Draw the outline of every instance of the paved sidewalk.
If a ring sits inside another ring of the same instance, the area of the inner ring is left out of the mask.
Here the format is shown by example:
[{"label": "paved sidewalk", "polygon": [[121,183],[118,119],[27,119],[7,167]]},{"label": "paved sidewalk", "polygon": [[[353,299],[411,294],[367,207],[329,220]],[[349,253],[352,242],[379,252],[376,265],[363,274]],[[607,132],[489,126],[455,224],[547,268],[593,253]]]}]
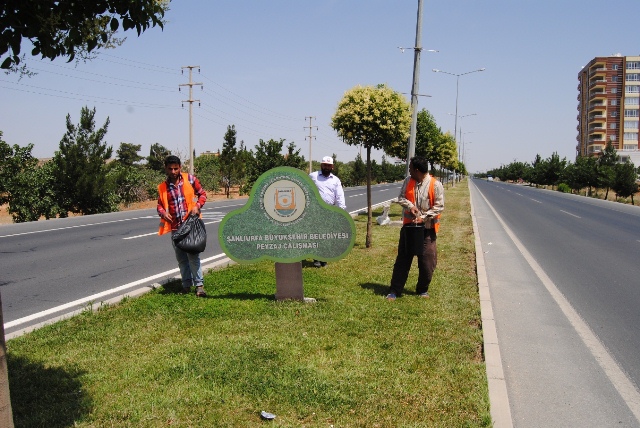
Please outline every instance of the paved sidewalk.
[{"label": "paved sidewalk", "polygon": [[[470,188],[474,229],[487,370],[492,418],[496,428],[511,427],[640,427],[640,421],[621,397],[620,388],[615,386],[610,372],[603,369],[602,359],[607,358],[588,342],[589,334],[582,331],[579,317],[572,315],[570,305],[564,303],[562,295],[545,281],[546,276],[471,181]],[[635,402],[631,404],[634,409],[638,408]]]}]

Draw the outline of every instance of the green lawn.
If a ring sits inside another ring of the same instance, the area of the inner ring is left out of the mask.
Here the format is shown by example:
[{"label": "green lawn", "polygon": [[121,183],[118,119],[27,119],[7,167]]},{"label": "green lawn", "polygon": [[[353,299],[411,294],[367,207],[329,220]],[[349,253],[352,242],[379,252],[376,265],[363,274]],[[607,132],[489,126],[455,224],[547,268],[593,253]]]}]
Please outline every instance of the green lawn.
[{"label": "green lawn", "polygon": [[[414,294],[417,269],[415,261],[404,297],[392,302],[384,300],[395,257],[399,227],[374,225],[373,248],[365,249],[366,215],[356,219],[358,239],[349,257],[318,270],[309,261],[303,262],[305,296],[317,298],[317,303],[275,302],[274,263],[229,267],[206,275],[207,299],[177,294],[180,285],[175,282],[139,298],[125,300],[121,304],[63,321],[8,342],[8,362],[11,399],[16,427],[302,427],[482,427],[491,425],[485,367],[482,352],[482,334],[468,188],[465,183],[446,189],[446,207],[438,240],[439,264],[430,289],[431,300],[421,299]],[[262,421],[259,414],[263,410],[277,415],[273,421]],[[400,208],[394,203],[391,217],[399,220]]]}]

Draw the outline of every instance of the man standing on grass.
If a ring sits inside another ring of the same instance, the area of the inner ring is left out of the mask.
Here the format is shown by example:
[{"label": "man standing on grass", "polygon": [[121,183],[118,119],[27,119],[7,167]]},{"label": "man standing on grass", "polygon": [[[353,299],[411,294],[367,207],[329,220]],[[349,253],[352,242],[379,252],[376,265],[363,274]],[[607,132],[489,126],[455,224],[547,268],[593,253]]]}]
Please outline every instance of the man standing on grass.
[{"label": "man standing on grass", "polygon": [[[340,179],[332,173],[333,167],[333,158],[330,156],[326,156],[322,158],[321,167],[321,171],[317,171],[313,172],[309,175],[316,185],[319,191],[321,197],[326,204],[337,206],[345,210],[346,208],[344,193]],[[323,267],[327,265],[327,263],[322,261],[314,260],[314,267]]]},{"label": "man standing on grass", "polygon": [[387,300],[394,300],[402,295],[414,256],[406,247],[406,228],[413,225],[425,225],[420,230],[424,235],[421,255],[417,255],[419,272],[416,287],[416,294],[424,298],[429,298],[428,288],[437,264],[437,250],[436,243],[440,214],[444,208],[444,190],[441,183],[428,173],[428,163],[426,159],[418,156],[411,158],[409,168],[410,176],[405,179],[401,188],[398,198],[398,202],[403,208],[403,228],[401,229],[397,257],[394,265],[389,293],[386,297]]},{"label": "man standing on grass", "polygon": [[[159,235],[171,232],[173,235],[189,215],[200,215],[200,211],[206,200],[206,193],[199,181],[194,175],[181,172],[181,162],[179,157],[172,155],[166,157],[164,164],[167,179],[158,186],[158,200],[157,211],[161,219],[159,231]],[[189,293],[192,285],[196,286],[196,297],[206,297],[203,285],[203,275],[199,253],[192,254],[177,248],[172,238],[172,244],[179,267],[182,281],[182,292],[185,294]]]}]

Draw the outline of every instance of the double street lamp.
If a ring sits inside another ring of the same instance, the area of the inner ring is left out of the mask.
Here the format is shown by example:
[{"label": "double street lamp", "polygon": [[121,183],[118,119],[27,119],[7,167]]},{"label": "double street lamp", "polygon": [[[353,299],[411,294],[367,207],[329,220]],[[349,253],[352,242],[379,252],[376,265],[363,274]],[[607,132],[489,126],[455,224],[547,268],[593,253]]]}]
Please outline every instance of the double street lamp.
[{"label": "double street lamp", "polygon": [[476,72],[480,72],[485,70],[484,66],[483,68],[478,69],[458,74],[453,73],[437,69],[432,69],[433,72],[440,73],[448,74],[456,77],[456,102],[455,117],[454,134],[454,138],[456,141],[456,145],[458,145],[457,131],[458,111],[458,107],[459,85],[459,77]]}]

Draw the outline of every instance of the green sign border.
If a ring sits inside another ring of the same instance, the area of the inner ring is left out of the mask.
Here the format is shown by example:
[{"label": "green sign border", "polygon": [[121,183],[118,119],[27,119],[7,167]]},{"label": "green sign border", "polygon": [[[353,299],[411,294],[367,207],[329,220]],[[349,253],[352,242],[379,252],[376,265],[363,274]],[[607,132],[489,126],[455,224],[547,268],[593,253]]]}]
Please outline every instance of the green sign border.
[{"label": "green sign border", "polygon": [[[354,223],[349,213],[338,207],[327,204],[323,201],[315,184],[307,174],[300,170],[290,167],[276,167],[261,175],[252,188],[248,201],[242,208],[229,212],[221,222],[218,235],[220,246],[227,256],[238,263],[255,263],[266,260],[284,263],[292,263],[307,259],[316,259],[326,261],[336,261],[346,256],[354,246],[356,232]],[[290,181],[304,199],[303,204],[297,203],[293,220],[279,221],[273,212],[273,207],[267,207],[269,200],[265,201],[265,194],[272,184],[276,184],[282,181]]]}]

